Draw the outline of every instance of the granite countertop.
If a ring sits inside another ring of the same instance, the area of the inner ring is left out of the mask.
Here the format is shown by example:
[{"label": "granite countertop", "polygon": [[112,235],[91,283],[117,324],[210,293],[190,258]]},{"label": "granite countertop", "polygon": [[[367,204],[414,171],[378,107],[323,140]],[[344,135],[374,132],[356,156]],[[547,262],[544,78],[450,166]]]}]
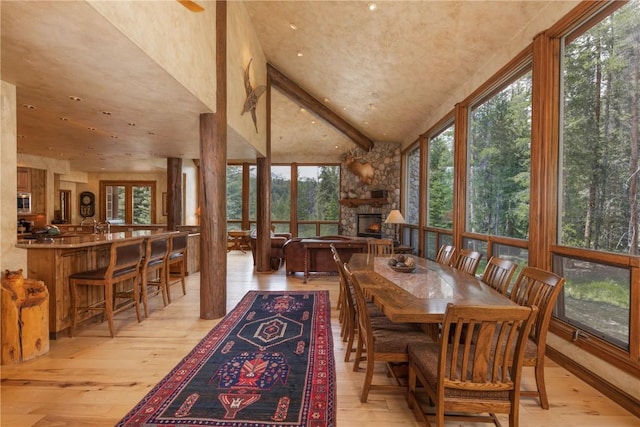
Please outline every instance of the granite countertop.
[{"label": "granite countertop", "polygon": [[46,235],[41,239],[27,239],[19,240],[14,247],[25,249],[62,249],[86,247],[107,244],[119,240],[123,240],[160,234],[168,234],[175,233],[175,231],[137,230],[132,231],[96,234],[90,233],[64,233],[57,235]]}]

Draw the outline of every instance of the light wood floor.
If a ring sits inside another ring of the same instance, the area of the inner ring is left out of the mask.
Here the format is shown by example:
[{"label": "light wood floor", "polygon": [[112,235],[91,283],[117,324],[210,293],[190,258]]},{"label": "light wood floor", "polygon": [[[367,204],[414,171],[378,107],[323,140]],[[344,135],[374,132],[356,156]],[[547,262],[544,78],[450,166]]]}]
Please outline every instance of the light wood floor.
[{"label": "light wood floor", "polygon": [[[77,337],[53,340],[48,354],[22,364],[2,366],[0,426],[4,427],[35,426],[112,426],[122,418],[132,407],[187,354],[218,321],[199,320],[199,274],[188,278],[187,295],[183,297],[179,284],[172,287],[173,303],[163,309],[160,295],[153,298],[149,318],[138,324],[132,309],[116,315],[116,338],[110,340],[106,323],[89,325],[80,331]],[[551,410],[541,410],[535,400],[525,398],[521,403],[520,427],[558,426],[567,427],[640,426],[640,421],[600,393],[548,360],[546,374]],[[337,425],[341,427],[356,427],[418,426],[402,395],[371,393],[367,404],[360,404],[359,397],[363,373],[352,373],[352,363],[344,364],[344,346],[339,337],[339,325],[335,310],[332,318],[337,375]],[[334,307],[338,291],[337,277],[315,278],[305,285],[299,277],[286,277],[283,270],[274,274],[257,274],[253,272],[251,254],[234,251],[228,254],[228,287],[227,310],[231,309],[248,290],[329,289]],[[532,384],[530,372],[524,371],[525,384]],[[385,378],[381,367],[380,378]]]}]

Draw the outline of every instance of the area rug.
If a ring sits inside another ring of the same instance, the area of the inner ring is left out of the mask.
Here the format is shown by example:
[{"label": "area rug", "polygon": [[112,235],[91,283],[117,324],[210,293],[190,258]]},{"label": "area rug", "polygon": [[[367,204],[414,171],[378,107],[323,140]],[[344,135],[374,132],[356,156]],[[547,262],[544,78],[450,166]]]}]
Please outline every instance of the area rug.
[{"label": "area rug", "polygon": [[275,291],[249,291],[237,306],[216,325],[198,345],[119,422],[116,426],[195,426],[252,427],[335,427],[335,372],[328,291],[289,292]]}]

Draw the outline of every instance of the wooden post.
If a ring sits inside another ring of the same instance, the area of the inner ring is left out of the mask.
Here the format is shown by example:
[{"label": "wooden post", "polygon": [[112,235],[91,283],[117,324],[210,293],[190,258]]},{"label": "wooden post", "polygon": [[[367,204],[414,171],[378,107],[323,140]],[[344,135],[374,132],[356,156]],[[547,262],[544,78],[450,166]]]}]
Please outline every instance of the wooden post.
[{"label": "wooden post", "polygon": [[227,152],[227,133],[226,38],[227,12],[226,1],[217,1],[216,6],[216,83],[217,91],[216,114],[206,113],[200,115],[200,183],[201,230],[200,315],[201,319],[213,319],[223,317],[226,313],[227,261],[226,174]]},{"label": "wooden post", "polygon": [[168,230],[176,230],[178,225],[182,225],[183,221],[182,214],[183,197],[182,190],[182,159],[178,158],[167,158],[167,226]]},{"label": "wooden post", "polygon": [[16,272],[6,271],[3,276],[0,294],[2,320],[1,318],[0,341],[2,346],[1,357],[1,364],[7,364],[16,363],[32,359],[49,351],[49,335],[48,310],[49,302],[48,291],[43,281],[24,279],[22,275],[22,269]]}]

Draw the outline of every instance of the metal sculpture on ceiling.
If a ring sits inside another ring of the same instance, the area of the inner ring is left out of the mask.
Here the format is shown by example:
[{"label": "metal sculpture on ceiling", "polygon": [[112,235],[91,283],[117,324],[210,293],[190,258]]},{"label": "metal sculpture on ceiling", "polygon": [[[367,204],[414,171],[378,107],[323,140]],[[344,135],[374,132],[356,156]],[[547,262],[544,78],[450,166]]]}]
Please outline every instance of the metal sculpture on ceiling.
[{"label": "metal sculpture on ceiling", "polygon": [[250,68],[252,60],[251,58],[245,71],[244,72],[244,81],[245,89],[247,97],[245,101],[242,113],[250,112],[253,120],[256,131],[258,133],[256,109],[259,97],[266,91],[266,85],[261,85],[256,87],[252,87],[250,80]]}]

